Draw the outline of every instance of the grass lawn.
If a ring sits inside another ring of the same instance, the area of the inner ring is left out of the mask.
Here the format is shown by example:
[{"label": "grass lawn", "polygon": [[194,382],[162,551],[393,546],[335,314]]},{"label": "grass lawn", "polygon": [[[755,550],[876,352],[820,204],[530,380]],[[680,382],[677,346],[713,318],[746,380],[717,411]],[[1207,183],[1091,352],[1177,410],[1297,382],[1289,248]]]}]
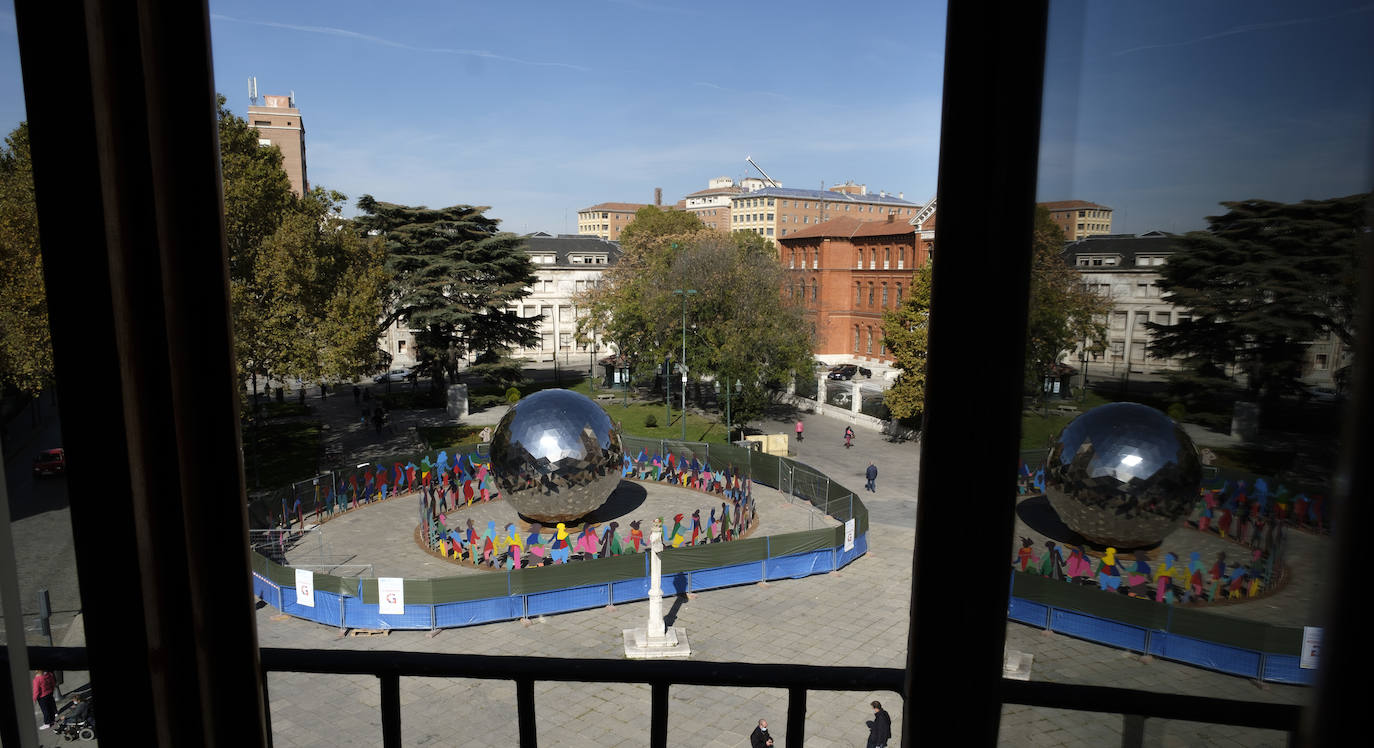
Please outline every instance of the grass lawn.
[{"label": "grass lawn", "polygon": [[320,423],[312,421],[289,421],[270,423],[260,423],[245,430],[243,436],[246,478],[260,486],[275,487],[288,485],[291,481],[305,478],[317,474],[320,445]]},{"label": "grass lawn", "polygon": [[[1050,446],[1053,438],[1071,421],[1083,412],[1111,401],[1090,390],[1084,400],[1051,401],[1049,415],[1042,415],[1044,409],[1038,405],[1034,413],[1023,413],[1020,449],[1038,449]],[[1060,403],[1072,404],[1079,409],[1079,413],[1059,413],[1053,410],[1053,406]]]},{"label": "grass lawn", "polygon": [[429,444],[431,450],[450,448],[460,445],[479,443],[482,426],[460,424],[456,425],[429,427],[418,427],[418,431],[422,439]]}]

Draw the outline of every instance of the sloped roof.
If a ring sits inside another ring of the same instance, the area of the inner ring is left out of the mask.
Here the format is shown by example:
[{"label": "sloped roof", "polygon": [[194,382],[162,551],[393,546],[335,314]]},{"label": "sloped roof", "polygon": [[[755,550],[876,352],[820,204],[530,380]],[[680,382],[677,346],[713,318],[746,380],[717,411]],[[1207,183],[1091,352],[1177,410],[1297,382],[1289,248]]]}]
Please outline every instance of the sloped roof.
[{"label": "sloped roof", "polygon": [[1065,210],[1088,209],[1114,210],[1107,206],[1081,200],[1068,200],[1066,201],[1054,201],[1037,203],[1052,212]]},{"label": "sloped roof", "polygon": [[623,202],[608,202],[595,205],[579,210],[578,213],[592,211],[615,212],[636,212],[640,209],[646,207],[652,207],[652,204],[627,203]]},{"label": "sloped roof", "polygon": [[1122,259],[1122,265],[1106,268],[1098,268],[1116,270],[1133,269],[1137,254],[1155,255],[1172,253],[1178,249],[1176,242],[1178,236],[1160,231],[1153,231],[1139,236],[1128,234],[1096,235],[1067,243],[1063,251],[1064,259],[1074,266],[1079,255],[1119,255]]},{"label": "sloped roof", "polygon": [[780,238],[781,243],[794,239],[823,237],[836,238],[848,238],[882,236],[895,236],[915,234],[917,230],[906,221],[889,221],[884,218],[879,220],[865,221],[853,217],[843,216],[815,225]]},{"label": "sloped roof", "polygon": [[596,236],[561,234],[557,236],[530,236],[525,239],[526,251],[531,254],[555,254],[555,265],[581,268],[588,267],[582,263],[570,263],[569,254],[607,254],[607,265],[614,265],[623,253],[618,242],[606,240]]},{"label": "sloped roof", "polygon": [[759,197],[796,198],[865,204],[881,204],[917,208],[919,204],[891,195],[883,195],[872,193],[864,195],[817,190],[779,187],[767,187],[756,191],[742,193],[739,197]]}]

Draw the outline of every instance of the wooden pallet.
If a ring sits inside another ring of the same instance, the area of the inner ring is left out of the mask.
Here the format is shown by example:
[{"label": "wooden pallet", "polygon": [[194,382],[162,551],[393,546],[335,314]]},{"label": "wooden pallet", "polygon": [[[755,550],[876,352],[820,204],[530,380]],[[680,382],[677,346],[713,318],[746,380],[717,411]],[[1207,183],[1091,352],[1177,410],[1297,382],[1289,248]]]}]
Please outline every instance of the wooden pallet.
[{"label": "wooden pallet", "polygon": [[389,629],[349,629],[347,635],[353,637],[376,636],[385,636],[389,635]]}]

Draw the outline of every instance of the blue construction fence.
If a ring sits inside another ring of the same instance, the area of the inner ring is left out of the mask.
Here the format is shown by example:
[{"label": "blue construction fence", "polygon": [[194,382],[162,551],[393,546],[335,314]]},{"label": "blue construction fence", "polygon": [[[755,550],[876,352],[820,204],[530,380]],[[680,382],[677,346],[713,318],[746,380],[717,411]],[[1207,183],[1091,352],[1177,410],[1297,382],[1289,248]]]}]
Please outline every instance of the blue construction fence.
[{"label": "blue construction fence", "polygon": [[[376,579],[314,574],[314,607],[297,602],[295,570],[255,551],[252,555],[254,593],[286,614],[338,627],[372,629],[430,629],[463,626],[586,609],[647,598],[650,580],[648,553],[615,556],[562,565],[403,581],[404,614],[380,614]],[[868,510],[853,492],[808,467],[784,458],[737,446],[622,437],[625,453],[672,454],[678,461],[694,459],[728,467],[751,477],[754,482],[807,502],[838,521],[838,525],[797,532],[664,550],[661,557],[665,596],[772,580],[801,578],[842,568],[867,551]],[[853,520],[853,545],[846,550],[847,522]],[[481,453],[464,453],[465,459],[481,460]],[[286,522],[289,527],[295,513],[287,511]]]},{"label": "blue construction fence", "polygon": [[1278,626],[1225,616],[1212,611],[1156,603],[1152,600],[1100,593],[1096,586],[1071,585],[1034,574],[1012,571],[1008,611],[1008,619],[1101,644],[1261,681],[1298,685],[1313,685],[1317,670],[1300,668],[1303,629]]},{"label": "blue construction fence", "polygon": [[[252,578],[255,595],[287,614],[339,628],[384,629],[432,629],[465,626],[567,612],[647,599],[650,585],[649,554],[643,553],[567,565],[432,579],[404,579],[404,614],[380,614],[376,578],[345,578],[315,573],[314,607],[297,602],[295,570],[254,553]],[[866,552],[866,535],[856,535],[852,549],[843,548],[844,526],[704,546],[665,550],[662,554],[662,591],[667,596],[780,579],[795,579],[840,569]]]}]

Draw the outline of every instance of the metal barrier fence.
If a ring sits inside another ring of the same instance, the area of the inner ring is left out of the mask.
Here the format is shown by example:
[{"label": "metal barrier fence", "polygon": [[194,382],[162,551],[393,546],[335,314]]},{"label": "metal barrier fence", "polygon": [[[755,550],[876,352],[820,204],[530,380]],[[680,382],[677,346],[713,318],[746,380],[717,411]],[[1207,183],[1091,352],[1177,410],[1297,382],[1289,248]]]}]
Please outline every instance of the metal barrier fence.
[{"label": "metal barrier fence", "polygon": [[1300,685],[1313,685],[1316,670],[1300,668],[1303,629],[1275,626],[1147,600],[1128,598],[1016,571],[1012,572],[1008,619],[1089,641],[1261,681]]},{"label": "metal barrier fence", "polygon": [[[555,566],[434,579],[405,579],[401,585],[404,614],[381,614],[377,579],[314,574],[314,607],[297,601],[295,569],[256,553],[252,556],[254,593],[285,613],[339,627],[428,629],[461,626],[590,608],[648,598],[648,554],[627,555]],[[642,453],[712,463],[741,471],[759,485],[776,488],[829,512],[841,525],[785,534],[668,550],[663,557],[665,593],[676,594],[784,578],[796,578],[838,570],[867,551],[868,510],[854,494],[816,471],[787,459],[731,445],[677,442],[624,437],[621,444],[632,461]],[[848,530],[853,529],[852,544],[847,547]]]}]

